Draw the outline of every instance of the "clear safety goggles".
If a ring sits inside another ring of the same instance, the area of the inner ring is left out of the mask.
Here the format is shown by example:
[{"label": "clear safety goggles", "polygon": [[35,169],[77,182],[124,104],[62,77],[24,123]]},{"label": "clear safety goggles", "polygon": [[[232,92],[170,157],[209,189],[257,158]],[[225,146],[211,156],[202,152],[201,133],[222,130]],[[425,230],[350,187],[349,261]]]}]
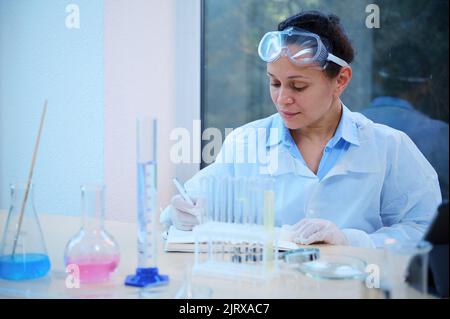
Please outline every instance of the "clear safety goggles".
[{"label": "clear safety goggles", "polygon": [[329,52],[318,35],[298,28],[291,27],[283,31],[275,31],[266,33],[261,40],[258,49],[258,53],[262,60],[268,63],[273,62],[283,55],[285,55],[294,63],[298,65],[317,65],[324,68],[329,60],[343,67],[348,66],[347,62]]}]

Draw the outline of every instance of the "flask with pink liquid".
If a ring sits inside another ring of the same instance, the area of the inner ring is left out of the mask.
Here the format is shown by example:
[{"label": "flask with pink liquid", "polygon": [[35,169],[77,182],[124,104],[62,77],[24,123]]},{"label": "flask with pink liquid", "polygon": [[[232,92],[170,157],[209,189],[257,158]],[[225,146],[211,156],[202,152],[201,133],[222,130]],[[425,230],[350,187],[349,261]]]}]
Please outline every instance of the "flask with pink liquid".
[{"label": "flask with pink liquid", "polygon": [[120,258],[120,254],[118,245],[112,236],[106,230],[104,226],[104,187],[99,185],[86,185],[81,187],[82,201],[82,211],[83,223],[82,227],[78,233],[70,239],[66,246],[64,255],[66,266],[73,265],[78,269],[77,273],[79,276],[80,283],[95,283],[107,281],[118,266]]}]

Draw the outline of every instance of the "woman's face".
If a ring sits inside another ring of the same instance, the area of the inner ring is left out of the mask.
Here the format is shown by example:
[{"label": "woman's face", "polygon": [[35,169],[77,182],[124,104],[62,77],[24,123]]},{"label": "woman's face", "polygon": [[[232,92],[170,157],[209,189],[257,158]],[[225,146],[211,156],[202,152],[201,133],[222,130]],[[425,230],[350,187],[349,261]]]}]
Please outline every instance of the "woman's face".
[{"label": "woman's face", "polygon": [[270,92],[272,100],[287,127],[292,130],[317,126],[336,103],[332,103],[339,97],[336,93],[338,84],[337,80],[326,77],[325,73],[318,68],[299,66],[293,64],[287,57],[283,56],[274,62],[268,63],[267,67],[268,75],[270,79]]}]

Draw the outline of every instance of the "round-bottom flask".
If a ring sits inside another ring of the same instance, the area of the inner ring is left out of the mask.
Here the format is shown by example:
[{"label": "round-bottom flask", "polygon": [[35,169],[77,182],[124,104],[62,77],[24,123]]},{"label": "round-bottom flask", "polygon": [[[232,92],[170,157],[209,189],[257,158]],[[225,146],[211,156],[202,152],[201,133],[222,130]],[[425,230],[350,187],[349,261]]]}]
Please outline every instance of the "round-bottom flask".
[{"label": "round-bottom flask", "polygon": [[66,267],[70,265],[71,270],[75,269],[73,274],[79,277],[80,283],[95,283],[107,281],[118,266],[120,259],[120,254],[118,245],[112,236],[106,230],[104,226],[104,187],[97,185],[81,186],[82,207],[83,225],[79,232],[69,240],[66,246],[64,258]]}]

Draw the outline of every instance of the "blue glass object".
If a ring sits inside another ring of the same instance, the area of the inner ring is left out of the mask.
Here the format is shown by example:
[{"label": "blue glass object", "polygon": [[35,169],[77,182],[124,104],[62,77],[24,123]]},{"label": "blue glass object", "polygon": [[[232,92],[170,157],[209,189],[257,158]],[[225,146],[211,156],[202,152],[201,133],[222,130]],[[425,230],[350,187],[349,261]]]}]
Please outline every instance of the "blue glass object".
[{"label": "blue glass object", "polygon": [[156,211],[157,191],[157,120],[147,117],[143,118],[139,118],[137,122],[136,142],[137,150],[137,193],[138,249],[137,253],[138,261],[138,266],[135,273],[126,277],[125,281],[125,285],[140,287],[165,284],[169,281],[169,277],[165,275],[160,275],[157,266],[156,232],[154,219]]},{"label": "blue glass object", "polygon": [[11,185],[11,204],[0,244],[0,278],[8,280],[22,280],[33,279],[45,276],[50,270],[50,262],[37,214],[34,207],[33,190],[33,184],[28,185],[22,184],[20,185]]},{"label": "blue glass object", "polygon": [[25,280],[38,278],[43,276],[47,274],[50,269],[50,261],[47,255],[43,254],[35,254],[32,253],[28,254],[20,254],[5,256],[0,256],[0,277],[4,279],[13,280]]}]

